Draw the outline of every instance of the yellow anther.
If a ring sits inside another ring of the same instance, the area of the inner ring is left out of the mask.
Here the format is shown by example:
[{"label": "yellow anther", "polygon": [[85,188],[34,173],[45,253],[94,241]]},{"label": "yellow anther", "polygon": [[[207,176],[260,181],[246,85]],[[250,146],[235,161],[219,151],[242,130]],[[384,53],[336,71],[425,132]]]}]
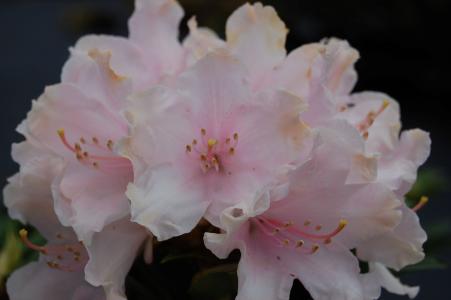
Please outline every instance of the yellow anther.
[{"label": "yellow anther", "polygon": [[19,236],[23,239],[28,237],[28,232],[27,230],[23,228],[23,230],[22,228],[19,232]]},{"label": "yellow anther", "polygon": [[348,223],[349,222],[345,219],[341,219],[339,222],[338,229],[340,231],[344,229]]},{"label": "yellow anther", "polygon": [[384,98],[383,103],[381,109],[381,111],[385,110],[389,105],[390,104],[389,100],[385,99]]},{"label": "yellow anther", "polygon": [[62,138],[63,139],[65,135],[65,133],[64,129],[58,129],[57,132],[61,139]]},{"label": "yellow anther", "polygon": [[209,148],[210,148],[214,147],[217,143],[217,140],[215,139],[208,139],[207,143]]},{"label": "yellow anther", "polygon": [[283,242],[284,245],[287,246],[290,244],[290,240],[288,239],[284,239]]},{"label": "yellow anther", "polygon": [[419,201],[412,209],[412,210],[416,212],[417,211],[423,207],[429,200],[430,199],[426,196],[422,196]]}]

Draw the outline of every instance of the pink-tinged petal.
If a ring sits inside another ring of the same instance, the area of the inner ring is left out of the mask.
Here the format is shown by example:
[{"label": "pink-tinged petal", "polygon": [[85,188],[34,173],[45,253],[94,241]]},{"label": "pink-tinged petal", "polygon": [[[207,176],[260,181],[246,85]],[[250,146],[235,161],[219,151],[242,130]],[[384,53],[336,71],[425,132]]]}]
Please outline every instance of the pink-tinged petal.
[{"label": "pink-tinged petal", "polygon": [[[317,86],[319,86],[323,79],[324,60],[322,58],[322,54],[325,50],[325,45],[318,43],[313,43],[304,45],[290,52],[283,62],[275,71],[273,76],[275,81],[275,85],[279,87],[287,90],[299,96],[310,100],[309,96]],[[309,110],[317,104],[312,101],[309,104]]]},{"label": "pink-tinged petal", "polygon": [[375,287],[373,288],[377,288],[384,287],[388,292],[399,295],[407,295],[410,299],[414,299],[417,295],[419,291],[419,287],[413,287],[406,285],[402,284],[399,279],[394,276],[383,264],[377,263],[369,263],[369,273],[365,275],[368,276],[368,283]]},{"label": "pink-tinged petal", "polygon": [[183,46],[187,51],[187,62],[190,66],[199,60],[209,53],[214,51],[217,49],[226,47],[226,43],[218,37],[216,33],[208,28],[198,28],[196,18],[192,17],[188,23],[189,30],[189,34],[183,42]]},{"label": "pink-tinged petal", "polygon": [[148,87],[157,81],[159,74],[156,73],[155,70],[146,68],[144,63],[142,49],[126,38],[103,35],[88,35],[79,39],[76,44],[71,50],[71,57],[65,65],[62,72],[62,82],[71,82],[75,80],[80,80],[87,64],[89,64],[89,60],[79,58],[82,56],[89,57],[90,53],[100,52],[110,54],[109,65],[111,69],[117,76],[131,79],[133,83],[133,91],[141,90]]},{"label": "pink-tinged petal", "polygon": [[358,261],[354,255],[346,249],[342,249],[335,251],[322,248],[312,255],[308,255],[287,257],[288,261],[287,263],[291,265],[292,270],[296,270],[295,274],[309,292],[313,299],[330,300],[338,299],[357,300],[364,299],[363,286],[359,273],[360,271]]},{"label": "pink-tinged petal", "polygon": [[146,227],[160,240],[164,240],[189,232],[194,228],[205,212],[209,204],[195,178],[185,177],[178,173],[176,168],[170,165],[162,165],[151,168],[145,173],[135,180],[134,184],[129,184],[127,191],[127,195],[131,202],[131,208],[132,220]]},{"label": "pink-tinged petal", "polygon": [[173,74],[179,71],[183,67],[185,54],[178,40],[178,35],[179,23],[183,16],[183,10],[177,2],[173,0],[140,0],[136,2],[135,11],[129,21],[130,40],[141,48],[144,61],[147,68],[154,71],[161,77],[167,74]]},{"label": "pink-tinged petal", "polygon": [[334,239],[343,243],[350,247],[354,247],[362,241],[387,231],[396,226],[400,220],[400,213],[396,208],[400,206],[400,202],[392,192],[381,184],[373,183],[348,184],[350,170],[354,163],[354,159],[363,145],[355,129],[343,122],[334,122],[334,128],[325,128],[320,130],[318,137],[319,141],[312,153],[312,158],[290,174],[290,191],[287,198],[275,202],[268,214],[276,216],[282,222],[295,222],[296,226],[304,228],[304,224],[308,224],[305,229],[316,234],[322,234],[333,231],[342,219],[347,220],[347,225],[343,232],[337,235]]},{"label": "pink-tinged petal", "polygon": [[114,112],[118,112],[124,108],[127,96],[133,91],[132,80],[117,73],[111,66],[111,62],[112,56],[111,52],[94,49],[86,53],[73,53],[66,65],[63,75],[62,82],[72,84],[81,89],[86,96],[97,100],[104,103],[106,107]]},{"label": "pink-tinged petal", "polygon": [[105,228],[102,232],[94,234],[92,242],[87,248],[90,258],[85,268],[86,280],[94,286],[104,286],[107,294],[107,299],[125,299],[124,282],[125,278],[135,259],[145,239],[148,235],[147,231],[142,227],[134,223],[131,223],[127,218],[111,224]]},{"label": "pink-tinged petal", "polygon": [[12,218],[17,219],[24,223],[29,223],[36,227],[47,239],[54,239],[55,228],[59,228],[59,222],[53,211],[52,202],[52,196],[50,187],[53,178],[61,172],[64,165],[60,159],[51,155],[42,148],[29,142],[21,142],[23,143],[13,145],[13,156],[16,161],[21,164],[20,172],[9,179],[9,183],[5,188],[3,192],[5,205],[8,209],[9,214]]},{"label": "pink-tinged petal", "polygon": [[104,292],[102,288],[95,288],[84,281],[84,276],[83,272],[66,272],[50,268],[42,261],[31,263],[21,268],[13,273],[7,282],[7,292],[11,300],[27,300],[31,299],[40,300],[59,300],[63,299],[80,300],[102,300],[106,299]]},{"label": "pink-tinged petal", "polygon": [[[241,258],[238,271],[239,281],[238,299],[288,299],[293,278],[299,278],[315,299],[363,299],[363,286],[359,273],[358,261],[348,250],[337,246],[325,245],[314,250],[307,245],[305,250],[291,241],[284,245],[273,232],[269,232],[268,224],[264,225],[261,217],[271,212],[272,207],[267,210],[269,204],[267,194],[263,193],[251,206],[242,205],[225,210],[221,218],[225,233],[219,234],[207,233],[204,238],[206,247],[221,258],[225,258],[232,249],[239,248],[241,252]],[[258,285],[258,289],[252,288]],[[330,268],[333,264],[334,268]]]},{"label": "pink-tinged petal", "polygon": [[409,191],[416,180],[418,168],[423,164],[430,154],[431,140],[428,133],[419,129],[415,129],[402,132],[400,139],[396,146],[391,153],[386,153],[380,160],[380,170],[377,179],[384,183],[396,192],[398,195],[403,196]]},{"label": "pink-tinged petal", "polygon": [[[124,166],[115,168],[110,170],[100,171],[101,165],[96,169],[91,169],[78,163],[69,163],[65,169],[58,187],[62,196],[55,199],[55,201],[66,201],[70,198],[70,224],[74,229],[79,237],[85,244],[89,244],[91,238],[94,232],[99,232],[107,225],[129,214],[129,202],[125,195],[127,184],[132,181],[133,177],[131,164],[124,161]],[[64,216],[59,215],[60,219],[65,219]],[[65,204],[58,204],[61,206]]]},{"label": "pink-tinged petal", "polygon": [[[82,144],[81,139],[83,138],[87,144],[96,144],[93,140],[95,139],[100,145],[92,145],[93,151],[101,152],[111,152],[107,149],[108,139],[115,141],[127,135],[127,129],[125,121],[123,121],[118,113],[113,113],[100,102],[84,95],[81,90],[70,84],[61,84],[48,87],[45,92],[38,101],[34,102],[32,110],[28,115],[27,129],[34,138],[47,147],[56,154],[76,160],[76,151],[74,151],[75,143]],[[61,133],[64,133],[68,146],[62,140]],[[57,133],[59,129],[64,129],[64,132]],[[102,151],[98,147],[102,147]]]},{"label": "pink-tinged petal", "polygon": [[234,54],[244,63],[250,72],[252,86],[257,86],[261,84],[264,79],[272,69],[282,62],[286,54],[285,46],[286,36],[288,31],[284,24],[280,19],[275,10],[269,6],[264,6],[259,2],[254,4],[246,4],[237,9],[227,20],[226,29],[227,42],[230,50]]},{"label": "pink-tinged petal", "polygon": [[230,114],[233,107],[250,103],[252,98],[250,91],[247,85],[247,72],[242,63],[225,52],[221,51],[208,55],[194,66],[181,74],[175,86],[179,93],[188,99],[191,114],[201,116],[207,119],[197,121],[206,124],[215,123]]},{"label": "pink-tinged petal", "polygon": [[357,74],[354,68],[355,62],[359,59],[359,55],[358,51],[352,48],[346,41],[333,38],[324,41],[325,49],[324,57],[327,71],[325,81],[326,79],[326,85],[333,94],[339,96],[348,94],[353,88],[357,80]]},{"label": "pink-tinged petal", "polygon": [[392,230],[373,238],[358,246],[357,251],[358,257],[366,261],[379,262],[395,270],[399,270],[406,266],[420,262],[424,257],[424,253],[422,247],[427,238],[425,231],[421,227],[418,216],[409,208],[404,204],[401,209],[402,213],[401,223]]},{"label": "pink-tinged petal", "polygon": [[362,136],[366,136],[366,148],[369,153],[386,153],[391,151],[396,146],[401,125],[400,120],[399,106],[397,102],[385,94],[374,92],[362,92],[353,94],[348,100],[348,102],[340,104],[339,110],[342,112],[336,117],[344,119],[357,128],[361,132]]},{"label": "pink-tinged petal", "polygon": [[270,264],[268,264],[267,258],[259,253],[257,249],[241,249],[241,258],[238,267],[238,294],[236,298],[238,300],[250,300],[254,299],[271,300],[288,300],[290,295],[291,288],[294,280],[289,274],[285,274]]}]

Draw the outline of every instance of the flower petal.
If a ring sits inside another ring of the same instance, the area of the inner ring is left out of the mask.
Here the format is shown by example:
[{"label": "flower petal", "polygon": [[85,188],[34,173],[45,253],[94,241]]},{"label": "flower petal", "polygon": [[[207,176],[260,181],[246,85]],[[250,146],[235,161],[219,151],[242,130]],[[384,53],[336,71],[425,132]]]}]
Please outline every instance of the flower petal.
[{"label": "flower petal", "polygon": [[85,268],[86,280],[95,286],[104,286],[106,290],[108,299],[125,299],[124,283],[125,278],[133,263],[141,246],[148,234],[142,227],[129,221],[127,217],[109,225],[102,232],[94,234],[92,242],[87,248],[90,258]]},{"label": "flower petal", "polygon": [[80,300],[102,300],[106,299],[104,292],[102,288],[95,288],[84,281],[84,276],[83,272],[66,272],[49,268],[43,261],[31,263],[15,271],[11,276],[7,282],[7,292],[11,300],[26,300],[30,299],[41,300],[59,300],[63,299]]},{"label": "flower petal", "polygon": [[264,6],[259,2],[254,4],[245,4],[239,8],[231,15],[227,21],[226,28],[227,43],[232,52],[244,63],[250,72],[252,86],[258,86],[264,78],[274,67],[281,63],[286,54],[285,45],[286,36],[288,31],[274,9],[269,6]]},{"label": "flower petal", "polygon": [[137,0],[135,11],[129,21],[130,40],[139,46],[142,50],[144,62],[148,69],[155,70],[160,77],[166,74],[173,74],[180,70],[183,65],[184,55],[182,47],[178,40],[178,35],[179,23],[183,16],[183,10],[177,2],[173,0]]},{"label": "flower petal", "polygon": [[70,220],[65,220],[65,215],[59,215],[59,217],[72,226],[76,232],[80,240],[83,240],[85,244],[89,244],[93,233],[99,232],[107,225],[129,214],[129,203],[125,195],[127,184],[132,181],[133,177],[131,164],[121,168],[116,168],[107,172],[103,172],[94,169],[90,169],[85,166],[78,163],[70,163],[65,169],[58,187],[63,197],[57,197],[54,201],[68,201],[65,199],[70,199]]},{"label": "flower petal", "polygon": [[362,260],[378,262],[396,270],[399,270],[408,265],[417,263],[424,258],[424,253],[422,247],[427,238],[425,231],[421,227],[418,216],[409,208],[404,204],[401,209],[402,213],[402,218],[400,224],[393,229],[362,244],[357,249],[357,254]]},{"label": "flower petal", "polygon": [[203,190],[196,185],[196,181],[191,178],[183,177],[173,166],[167,165],[162,165],[151,168],[137,179],[134,183],[129,185],[126,193],[131,202],[131,208],[132,220],[146,227],[160,240],[164,240],[189,232],[194,228],[205,212],[209,204],[203,194]]},{"label": "flower petal", "polygon": [[407,285],[403,285],[398,278],[395,277],[383,264],[377,263],[370,263],[368,276],[370,280],[369,281],[372,285],[384,288],[391,293],[399,295],[407,295],[411,299],[415,298],[419,291],[419,287],[412,287]]}]

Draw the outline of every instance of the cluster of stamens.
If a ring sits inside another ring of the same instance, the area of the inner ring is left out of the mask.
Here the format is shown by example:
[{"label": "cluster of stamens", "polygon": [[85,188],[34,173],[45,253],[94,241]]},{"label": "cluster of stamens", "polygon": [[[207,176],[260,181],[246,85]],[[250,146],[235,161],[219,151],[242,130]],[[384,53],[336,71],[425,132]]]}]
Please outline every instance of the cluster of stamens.
[{"label": "cluster of stamens", "polygon": [[208,137],[206,129],[201,128],[200,133],[200,140],[194,139],[192,140],[191,144],[186,144],[185,149],[186,153],[189,154],[193,153],[197,155],[200,162],[200,167],[204,173],[208,172],[210,169],[214,169],[217,172],[224,171],[224,160],[231,156],[235,154],[238,143],[238,133],[234,133],[231,137],[228,137],[221,141],[211,137]]},{"label": "cluster of stamens", "polygon": [[267,238],[277,245],[275,246],[290,248],[305,254],[313,254],[320,249],[320,244],[329,244],[332,242],[332,238],[339,234],[344,229],[347,224],[347,220],[340,220],[339,224],[333,231],[326,233],[320,233],[323,227],[322,225],[312,225],[311,221],[307,220],[302,224],[306,228],[311,228],[318,233],[311,233],[312,229],[306,231],[300,229],[300,226],[296,226],[292,221],[289,221],[284,223],[277,220],[265,217],[257,217],[254,223]]},{"label": "cluster of stamens", "polygon": [[371,127],[378,116],[387,108],[389,104],[389,100],[384,100],[380,107],[377,111],[370,111],[367,115],[361,122],[357,124],[357,129],[361,132],[364,139],[368,139],[368,135],[369,135],[368,131],[370,127]]},{"label": "cluster of stamens", "polygon": [[84,267],[88,260],[88,256],[86,250],[81,242],[71,242],[65,243],[65,237],[61,234],[57,234],[56,238],[62,242],[59,244],[48,244],[44,246],[37,245],[30,241],[28,237],[28,231],[22,228],[19,232],[20,237],[24,244],[29,248],[40,253],[45,256],[47,265],[51,268],[69,272],[81,271]]},{"label": "cluster of stamens", "polygon": [[[90,139],[86,139],[85,137],[80,137],[79,140],[72,145],[67,139],[63,129],[59,129],[57,132],[60,139],[64,146],[69,150],[74,153],[76,159],[85,166],[97,169],[104,169],[129,166],[129,161],[126,159],[115,155],[113,151],[114,142],[110,139],[103,143],[100,142],[98,138],[94,136]],[[86,149],[102,153],[102,155],[94,155]]]}]

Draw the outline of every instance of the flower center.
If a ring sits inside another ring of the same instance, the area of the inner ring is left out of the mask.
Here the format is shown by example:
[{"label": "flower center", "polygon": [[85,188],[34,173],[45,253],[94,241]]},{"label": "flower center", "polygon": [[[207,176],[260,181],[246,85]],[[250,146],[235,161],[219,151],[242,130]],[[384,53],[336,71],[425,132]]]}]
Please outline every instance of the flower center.
[{"label": "flower center", "polygon": [[60,234],[55,235],[57,239],[61,240],[61,244],[48,244],[45,246],[40,246],[35,244],[28,239],[28,231],[22,228],[19,233],[21,239],[26,246],[31,249],[39,252],[45,256],[47,264],[50,268],[68,272],[82,271],[88,260],[88,255],[85,248],[81,242],[65,242],[65,237]]},{"label": "flower center", "polygon": [[[60,128],[57,132],[63,145],[70,151],[73,152],[78,162],[88,167],[107,172],[116,168],[131,167],[129,160],[125,158],[116,155],[113,151],[114,142],[110,139],[103,143],[100,142],[98,138],[94,136],[89,140],[85,139],[84,137],[80,137],[78,142],[76,142],[72,145],[67,139],[64,130]],[[93,156],[92,152],[96,152]]]},{"label": "flower center", "polygon": [[207,135],[207,130],[201,127],[200,134],[200,140],[193,139],[191,143],[185,146],[185,150],[188,155],[196,155],[201,169],[205,174],[212,169],[217,172],[221,172],[225,171],[224,162],[235,154],[238,143],[238,133],[234,133],[231,137],[226,137],[223,141]]},{"label": "flower center", "polygon": [[[284,247],[299,251],[306,254],[313,254],[320,249],[320,243],[329,244],[332,242],[332,238],[339,234],[344,229],[347,224],[347,220],[341,220],[335,229],[327,233],[319,233],[323,229],[322,225],[317,225],[313,227],[317,233],[310,232],[313,230],[306,231],[299,228],[301,226],[297,226],[291,221],[283,223],[278,220],[265,217],[257,217],[253,223],[268,239],[272,243],[279,247]],[[311,221],[307,220],[302,225],[307,228],[311,227]]]}]

